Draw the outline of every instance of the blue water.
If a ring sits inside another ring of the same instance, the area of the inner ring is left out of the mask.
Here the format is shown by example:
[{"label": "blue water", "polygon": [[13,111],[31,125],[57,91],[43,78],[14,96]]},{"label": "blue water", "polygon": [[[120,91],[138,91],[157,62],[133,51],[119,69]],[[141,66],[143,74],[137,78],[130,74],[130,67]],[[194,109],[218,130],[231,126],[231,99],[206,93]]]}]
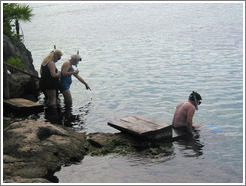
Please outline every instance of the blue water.
[{"label": "blue water", "polygon": [[[74,78],[71,88],[74,103],[72,113],[80,116],[79,121],[73,123],[73,128],[78,131],[84,132],[119,132],[107,125],[108,121],[121,118],[136,113],[145,115],[170,124],[177,104],[182,101],[187,100],[190,93],[194,90],[202,95],[202,103],[194,117],[194,123],[201,125],[199,140],[193,144],[176,142],[172,143],[172,155],[158,159],[154,159],[137,154],[127,156],[111,155],[104,157],[94,157],[86,156],[80,164],[62,168],[56,175],[62,183],[106,182],[159,183],[221,183],[243,183],[243,141],[244,122],[243,107],[244,94],[243,80],[244,76],[243,51],[243,3],[114,3],[28,3],[33,9],[34,16],[31,23],[21,23],[24,34],[24,42],[26,46],[32,53],[35,68],[39,71],[40,65],[45,56],[52,50],[54,45],[65,53],[62,58],[57,64],[59,70],[63,62],[69,59],[70,55],[79,51],[83,59],[78,66],[80,74],[93,90],[88,92],[82,84]],[[39,120],[45,120],[44,113],[40,113]]]}]

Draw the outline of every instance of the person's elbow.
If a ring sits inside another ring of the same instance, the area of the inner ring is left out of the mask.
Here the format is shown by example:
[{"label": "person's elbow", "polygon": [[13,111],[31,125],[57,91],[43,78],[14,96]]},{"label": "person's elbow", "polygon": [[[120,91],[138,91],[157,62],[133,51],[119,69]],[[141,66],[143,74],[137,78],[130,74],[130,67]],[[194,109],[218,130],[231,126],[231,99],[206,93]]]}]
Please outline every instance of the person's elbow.
[{"label": "person's elbow", "polygon": [[52,77],[55,78],[59,77],[60,73],[55,73],[51,74]]}]

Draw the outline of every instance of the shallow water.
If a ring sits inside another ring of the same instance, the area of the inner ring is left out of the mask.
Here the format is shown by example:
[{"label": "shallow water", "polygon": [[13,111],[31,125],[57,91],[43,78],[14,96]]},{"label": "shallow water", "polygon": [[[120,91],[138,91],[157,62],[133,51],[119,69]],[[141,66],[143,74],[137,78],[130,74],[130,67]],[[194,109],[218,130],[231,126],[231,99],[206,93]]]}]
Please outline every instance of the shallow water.
[{"label": "shallow water", "polygon": [[[79,164],[64,168],[56,174],[61,183],[108,182],[142,182],[153,183],[158,182],[169,183],[178,182],[215,183],[222,182],[237,183],[243,181],[243,68],[243,4],[235,3],[123,3],[33,3],[34,15],[31,23],[21,23],[25,37],[24,42],[26,46],[32,53],[35,67],[38,71],[43,58],[52,50],[54,45],[65,53],[57,66],[59,70],[64,61],[68,60],[71,54],[79,50],[83,60],[78,66],[80,74],[93,90],[88,92],[81,83],[74,78],[71,89],[74,102],[71,113],[78,116],[78,120],[70,123],[75,130],[83,132],[119,132],[107,125],[108,121],[131,115],[136,113],[145,115],[170,124],[177,103],[188,99],[189,94],[194,90],[200,93],[203,99],[198,111],[194,114],[194,122],[202,126],[198,144],[202,146],[199,153],[193,151],[196,147],[176,142],[172,144],[173,155],[155,160],[138,154],[123,156],[115,154],[104,157],[92,157],[88,156]],[[45,113],[40,113],[37,120],[45,120]]]}]

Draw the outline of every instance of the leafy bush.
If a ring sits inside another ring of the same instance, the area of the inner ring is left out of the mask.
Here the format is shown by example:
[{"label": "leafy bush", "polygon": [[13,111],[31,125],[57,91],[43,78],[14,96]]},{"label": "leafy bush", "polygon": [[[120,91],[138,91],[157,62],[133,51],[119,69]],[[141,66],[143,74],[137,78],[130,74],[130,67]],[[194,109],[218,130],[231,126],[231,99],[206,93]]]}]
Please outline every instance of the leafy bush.
[{"label": "leafy bush", "polygon": [[31,21],[32,15],[33,17],[32,10],[29,6],[30,5],[26,5],[14,3],[3,3],[3,33],[9,37],[11,39],[16,38],[22,40],[20,39],[24,36],[20,34],[20,21]]},{"label": "leafy bush", "polygon": [[24,69],[24,65],[22,62],[21,64],[22,60],[18,57],[13,58],[15,57],[9,57],[7,61],[7,63],[15,67],[22,69]]}]

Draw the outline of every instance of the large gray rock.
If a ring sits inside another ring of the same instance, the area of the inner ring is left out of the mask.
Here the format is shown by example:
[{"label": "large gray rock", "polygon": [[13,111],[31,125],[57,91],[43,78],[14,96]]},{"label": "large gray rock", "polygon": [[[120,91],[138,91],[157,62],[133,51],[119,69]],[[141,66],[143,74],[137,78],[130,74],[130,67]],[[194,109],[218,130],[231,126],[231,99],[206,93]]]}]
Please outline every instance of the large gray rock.
[{"label": "large gray rock", "polygon": [[16,98],[25,97],[25,95],[29,95],[31,94],[36,95],[38,92],[38,86],[39,86],[37,82],[33,79],[29,75],[20,73],[13,73],[15,74],[8,75],[9,90],[9,94],[10,98]]},{"label": "large gray rock", "polygon": [[4,138],[3,139],[3,182],[12,182],[16,183],[27,182],[56,182],[55,177],[53,177],[54,173],[64,164],[76,162],[82,160],[87,151],[86,145],[87,143],[85,134],[79,133],[67,128],[40,121],[30,121],[26,120],[26,121],[17,122],[13,123],[3,131]]}]

